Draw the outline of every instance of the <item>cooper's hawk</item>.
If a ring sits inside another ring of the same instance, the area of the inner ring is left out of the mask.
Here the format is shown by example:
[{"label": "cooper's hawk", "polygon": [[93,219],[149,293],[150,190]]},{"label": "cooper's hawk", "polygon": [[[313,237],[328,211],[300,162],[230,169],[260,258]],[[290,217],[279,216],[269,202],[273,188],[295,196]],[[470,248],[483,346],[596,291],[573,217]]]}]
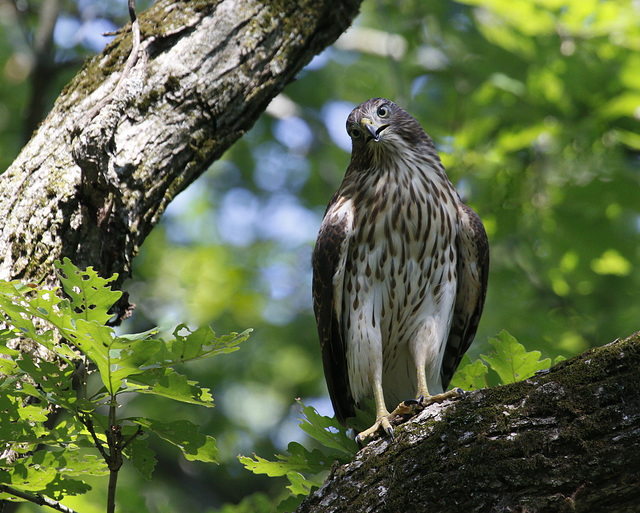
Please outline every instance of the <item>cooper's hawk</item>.
[{"label": "cooper's hawk", "polygon": [[[390,420],[396,412],[404,411],[403,401],[412,397],[424,397],[424,405],[441,400],[462,356],[474,338],[485,300],[489,262],[488,242],[482,222],[474,211],[463,203],[447,176],[432,141],[413,117],[389,100],[376,98],[362,103],[348,117],[346,127],[352,141],[351,160],[342,183],[328,205],[313,254],[313,286],[314,306],[328,389],[338,419],[342,424],[371,398],[375,400],[377,420],[372,427],[358,435],[359,443],[381,428],[392,436]],[[400,407],[390,414],[385,405],[399,403]]]}]

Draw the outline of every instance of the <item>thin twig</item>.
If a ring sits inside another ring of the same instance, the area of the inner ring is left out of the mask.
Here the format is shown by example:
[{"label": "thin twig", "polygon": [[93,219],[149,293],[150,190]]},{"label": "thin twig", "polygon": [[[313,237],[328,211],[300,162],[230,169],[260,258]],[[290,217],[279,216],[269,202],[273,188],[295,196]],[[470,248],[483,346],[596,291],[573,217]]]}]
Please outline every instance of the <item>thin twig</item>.
[{"label": "thin twig", "polygon": [[92,419],[89,415],[79,415],[78,417],[81,422],[87,429],[91,435],[97,448],[107,464],[108,466],[110,457],[109,456],[104,449],[102,441],[98,438],[95,432]]},{"label": "thin twig", "polygon": [[121,449],[123,450],[136,438],[143,433],[142,427],[138,425],[138,428],[136,432],[130,436],[127,440],[122,443]]},{"label": "thin twig", "polygon": [[77,513],[76,511],[63,505],[59,502],[38,494],[34,494],[27,492],[18,490],[5,484],[0,484],[0,492],[8,494],[34,503],[41,506],[46,506],[64,513]]}]

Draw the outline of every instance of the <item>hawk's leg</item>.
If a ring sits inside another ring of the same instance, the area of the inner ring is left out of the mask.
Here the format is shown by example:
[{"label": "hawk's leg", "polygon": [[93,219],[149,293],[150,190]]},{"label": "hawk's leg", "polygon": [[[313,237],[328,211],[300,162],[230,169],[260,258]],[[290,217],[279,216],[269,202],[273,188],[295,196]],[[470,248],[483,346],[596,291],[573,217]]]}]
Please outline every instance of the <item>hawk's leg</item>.
[{"label": "hawk's leg", "polygon": [[359,445],[362,445],[366,439],[375,435],[379,430],[383,430],[390,438],[393,438],[393,427],[390,421],[399,416],[413,415],[423,408],[422,403],[418,400],[410,400],[401,402],[390,414],[388,411],[384,399],[383,389],[381,383],[377,381],[374,384],[374,392],[376,407],[376,420],[371,427],[363,431],[356,436],[356,440]]},{"label": "hawk's leg", "polygon": [[391,438],[393,435],[393,429],[390,422],[391,416],[387,409],[384,399],[384,395],[381,383],[377,380],[374,380],[373,386],[376,408],[376,420],[371,427],[359,433],[356,437],[356,441],[360,446],[368,438],[372,436],[381,429],[384,430]]},{"label": "hawk's leg", "polygon": [[393,438],[393,428],[391,424],[391,419],[398,415],[408,413],[412,407],[407,405],[403,410],[401,406],[405,403],[401,403],[393,412],[389,413],[384,400],[384,395],[381,383],[376,379],[373,384],[376,407],[376,420],[371,427],[359,433],[356,437],[356,441],[360,446],[368,438],[376,434],[379,430],[383,430],[389,437]]}]

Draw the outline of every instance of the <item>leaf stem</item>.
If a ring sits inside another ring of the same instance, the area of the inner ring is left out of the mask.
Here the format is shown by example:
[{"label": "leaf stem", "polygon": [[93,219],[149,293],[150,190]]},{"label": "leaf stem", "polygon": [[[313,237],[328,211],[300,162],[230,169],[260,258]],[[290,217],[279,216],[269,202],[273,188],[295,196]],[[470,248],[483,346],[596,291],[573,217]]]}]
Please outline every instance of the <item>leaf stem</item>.
[{"label": "leaf stem", "polygon": [[136,437],[137,437],[141,434],[142,434],[143,431],[141,426],[138,426],[138,428],[136,432],[132,435],[123,443],[121,447],[123,451]]}]

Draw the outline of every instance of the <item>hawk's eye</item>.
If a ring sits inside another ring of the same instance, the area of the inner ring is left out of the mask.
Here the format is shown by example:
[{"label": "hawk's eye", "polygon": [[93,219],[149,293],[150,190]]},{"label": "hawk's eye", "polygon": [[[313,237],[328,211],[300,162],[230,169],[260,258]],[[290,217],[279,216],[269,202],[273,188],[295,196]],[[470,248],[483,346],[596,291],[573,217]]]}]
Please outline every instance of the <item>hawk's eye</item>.
[{"label": "hawk's eye", "polygon": [[362,132],[359,129],[355,128],[350,128],[348,131],[348,133],[352,139],[357,139],[361,137],[362,136]]},{"label": "hawk's eye", "polygon": [[389,109],[387,106],[383,105],[384,106],[380,106],[377,110],[377,114],[380,118],[384,118],[388,117],[389,113]]}]

